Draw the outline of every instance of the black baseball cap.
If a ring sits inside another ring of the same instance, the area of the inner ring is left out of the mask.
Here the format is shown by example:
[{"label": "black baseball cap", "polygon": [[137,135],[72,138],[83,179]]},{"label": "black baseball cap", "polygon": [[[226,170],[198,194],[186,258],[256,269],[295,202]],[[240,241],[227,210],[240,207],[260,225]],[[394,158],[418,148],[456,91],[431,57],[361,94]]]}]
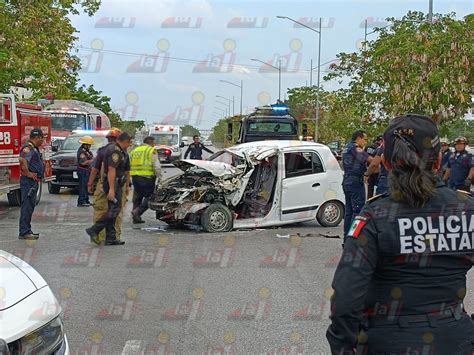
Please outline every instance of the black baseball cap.
[{"label": "black baseball cap", "polygon": [[39,137],[44,137],[43,131],[39,128],[33,128],[30,132],[30,138]]},{"label": "black baseball cap", "polygon": [[434,162],[438,159],[441,146],[438,129],[436,124],[430,117],[414,114],[409,114],[397,117],[392,120],[384,133],[384,155],[389,162],[392,156],[395,142],[399,140],[408,146],[411,150],[415,151],[424,162]]}]

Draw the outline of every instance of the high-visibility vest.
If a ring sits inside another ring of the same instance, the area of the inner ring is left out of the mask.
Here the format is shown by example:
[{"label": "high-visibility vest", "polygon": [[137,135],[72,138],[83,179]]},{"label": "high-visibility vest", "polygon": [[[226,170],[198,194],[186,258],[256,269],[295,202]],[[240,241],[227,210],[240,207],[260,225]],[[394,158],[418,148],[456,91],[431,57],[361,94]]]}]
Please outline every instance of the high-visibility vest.
[{"label": "high-visibility vest", "polygon": [[134,149],[130,154],[130,159],[131,169],[130,176],[154,176],[153,161],[153,155],[155,152],[154,148],[146,144],[144,144]]}]

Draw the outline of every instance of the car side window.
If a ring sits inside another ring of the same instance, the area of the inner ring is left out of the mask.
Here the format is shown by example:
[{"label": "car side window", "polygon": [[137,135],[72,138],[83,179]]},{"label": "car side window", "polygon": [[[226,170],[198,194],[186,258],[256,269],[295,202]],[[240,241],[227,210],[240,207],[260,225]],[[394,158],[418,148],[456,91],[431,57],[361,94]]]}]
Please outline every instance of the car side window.
[{"label": "car side window", "polygon": [[293,152],[289,153],[285,153],[285,176],[289,178],[294,177],[307,175],[320,173],[324,172],[324,168],[320,158],[316,153],[310,152]]}]

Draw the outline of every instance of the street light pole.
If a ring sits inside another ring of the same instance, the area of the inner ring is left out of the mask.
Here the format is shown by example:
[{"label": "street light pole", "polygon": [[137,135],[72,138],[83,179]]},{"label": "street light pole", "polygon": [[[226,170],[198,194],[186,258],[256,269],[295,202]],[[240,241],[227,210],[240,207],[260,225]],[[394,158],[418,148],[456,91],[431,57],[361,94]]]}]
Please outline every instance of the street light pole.
[{"label": "street light pole", "polygon": [[230,103],[233,102],[233,98],[232,100],[228,98],[224,97],[220,95],[216,95],[216,97],[226,100],[228,102],[229,116],[231,111],[230,108]]},{"label": "street light pole", "polygon": [[433,0],[429,0],[429,8],[428,19],[431,24],[433,21]]},{"label": "street light pole", "polygon": [[240,88],[240,116],[242,116],[243,108],[243,80],[241,80],[240,85],[234,83],[226,80],[220,80],[220,82],[223,82]]},{"label": "street light pole", "polygon": [[279,67],[276,67],[270,64],[266,63],[261,60],[253,58],[250,60],[255,61],[256,61],[273,68],[279,71],[279,90],[278,99],[280,102],[281,98],[281,58],[279,61]]},{"label": "street light pole", "polygon": [[[314,139],[316,143],[318,140],[318,130],[319,118],[320,104],[319,100],[320,92],[320,78],[321,56],[321,46],[322,24],[322,17],[319,18],[319,31],[307,25],[286,16],[277,16],[277,18],[283,19],[287,19],[293,22],[314,32],[318,33],[319,37],[318,44],[318,64],[317,68],[318,68],[317,86],[316,101],[315,124]],[[311,69],[311,75],[312,73],[312,67]],[[311,77],[312,80],[312,74]]]}]

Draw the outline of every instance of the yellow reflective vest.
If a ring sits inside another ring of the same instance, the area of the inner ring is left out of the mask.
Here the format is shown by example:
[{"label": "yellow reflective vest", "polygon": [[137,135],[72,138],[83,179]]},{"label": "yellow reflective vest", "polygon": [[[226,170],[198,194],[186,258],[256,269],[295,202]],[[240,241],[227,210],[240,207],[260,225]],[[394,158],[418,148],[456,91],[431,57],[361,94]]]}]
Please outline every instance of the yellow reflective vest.
[{"label": "yellow reflective vest", "polygon": [[130,159],[131,167],[130,176],[154,176],[153,161],[153,155],[156,153],[154,148],[146,144],[143,144],[133,150],[130,154]]}]

